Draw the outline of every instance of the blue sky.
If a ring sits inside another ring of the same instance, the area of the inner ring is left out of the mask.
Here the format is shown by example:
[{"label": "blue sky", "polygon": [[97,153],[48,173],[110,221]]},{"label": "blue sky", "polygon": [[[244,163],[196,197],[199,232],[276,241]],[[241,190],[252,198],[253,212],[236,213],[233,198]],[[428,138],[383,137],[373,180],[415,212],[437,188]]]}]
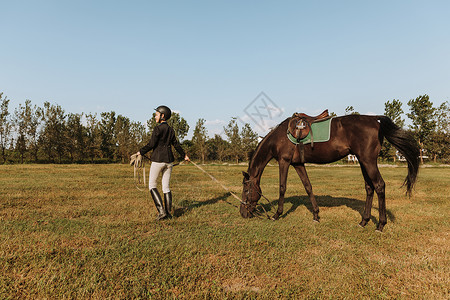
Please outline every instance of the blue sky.
[{"label": "blue sky", "polygon": [[271,127],[294,112],[319,113],[326,108],[341,116],[350,105],[363,114],[383,114],[385,102],[397,99],[404,103],[404,110],[408,111],[407,101],[427,93],[436,106],[450,98],[450,1],[168,1],[2,1],[0,5],[0,91],[11,100],[10,109],[30,98],[33,104],[42,105],[45,100],[60,105],[68,112],[96,113],[114,111],[136,121],[144,122],[149,119],[155,107],[163,103],[179,113],[189,122],[192,131],[198,118],[206,119],[209,134],[220,133],[233,116],[248,123],[262,135]]}]

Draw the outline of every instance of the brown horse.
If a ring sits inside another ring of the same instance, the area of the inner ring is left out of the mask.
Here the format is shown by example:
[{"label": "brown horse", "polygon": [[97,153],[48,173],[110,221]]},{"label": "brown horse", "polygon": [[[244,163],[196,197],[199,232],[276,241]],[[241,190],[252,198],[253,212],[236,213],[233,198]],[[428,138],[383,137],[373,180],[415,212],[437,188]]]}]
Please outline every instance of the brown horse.
[{"label": "brown horse", "polygon": [[[240,211],[242,218],[252,217],[257,203],[261,196],[260,180],[266,165],[273,157],[279,162],[279,193],[278,208],[272,219],[277,220],[283,212],[284,199],[289,165],[293,165],[303,184],[311,202],[313,210],[313,219],[319,222],[319,209],[305,167],[305,163],[316,163],[320,164],[329,163],[339,160],[350,154],[355,155],[359,161],[363,176],[365,181],[366,197],[365,207],[360,224],[363,228],[370,219],[374,192],[377,192],[379,207],[379,223],[376,230],[381,231],[387,222],[385,199],[385,183],[378,169],[377,160],[384,137],[406,158],[408,165],[408,174],[404,183],[407,188],[407,193],[410,194],[417,177],[419,165],[419,150],[417,142],[404,130],[395,125],[390,118],[383,116],[349,115],[331,119],[330,130],[330,139],[326,142],[316,142],[299,146],[293,143],[287,136],[288,129],[291,119],[300,115],[295,115],[285,120],[264,137],[258,145],[250,159],[248,171],[244,173],[242,200]],[[297,122],[297,126],[293,129],[299,129],[298,124],[303,125],[307,123]]]}]

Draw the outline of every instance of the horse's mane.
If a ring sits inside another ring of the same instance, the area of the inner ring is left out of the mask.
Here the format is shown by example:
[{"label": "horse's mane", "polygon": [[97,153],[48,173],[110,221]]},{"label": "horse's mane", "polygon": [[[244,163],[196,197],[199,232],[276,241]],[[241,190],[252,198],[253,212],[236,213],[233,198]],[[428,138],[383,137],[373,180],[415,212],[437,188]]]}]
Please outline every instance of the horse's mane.
[{"label": "horse's mane", "polygon": [[279,126],[291,118],[287,118],[287,119],[277,125],[273,128],[271,130],[258,144],[255,149],[248,152],[249,164],[249,168],[254,158],[259,151],[260,148],[263,143]]}]

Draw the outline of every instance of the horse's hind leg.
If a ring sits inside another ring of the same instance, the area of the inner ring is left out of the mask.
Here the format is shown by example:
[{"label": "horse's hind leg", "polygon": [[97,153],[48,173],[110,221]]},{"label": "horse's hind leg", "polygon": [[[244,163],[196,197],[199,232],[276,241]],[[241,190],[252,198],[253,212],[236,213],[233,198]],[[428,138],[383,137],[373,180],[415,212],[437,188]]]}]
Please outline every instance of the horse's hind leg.
[{"label": "horse's hind leg", "polygon": [[374,189],[373,184],[365,169],[363,164],[361,164],[361,168],[365,182],[366,196],[365,206],[364,211],[362,215],[362,220],[359,225],[362,227],[366,226],[369,221],[370,221],[371,211],[374,193]]},{"label": "horse's hind leg", "polygon": [[386,212],[385,195],[385,183],[380,173],[375,160],[375,162],[368,164],[361,162],[361,168],[365,181],[366,194],[367,194],[364,212],[362,216],[362,220],[359,226],[365,226],[370,219],[371,213],[372,203],[374,192],[374,190],[377,194],[379,205],[379,223],[377,227],[377,231],[382,231],[384,226],[387,222]]},{"label": "horse's hind leg", "polygon": [[377,231],[383,232],[382,231],[384,227],[387,223],[386,207],[385,194],[385,183],[378,170],[379,179],[375,185],[375,190],[377,194],[378,198],[379,208],[379,223],[377,227]]},{"label": "horse's hind leg", "polygon": [[300,178],[309,197],[309,199],[312,205],[313,211],[313,220],[319,222],[319,208],[312,190],[312,186],[311,184],[304,165],[297,165],[299,166],[294,166],[294,167],[298,174]]}]

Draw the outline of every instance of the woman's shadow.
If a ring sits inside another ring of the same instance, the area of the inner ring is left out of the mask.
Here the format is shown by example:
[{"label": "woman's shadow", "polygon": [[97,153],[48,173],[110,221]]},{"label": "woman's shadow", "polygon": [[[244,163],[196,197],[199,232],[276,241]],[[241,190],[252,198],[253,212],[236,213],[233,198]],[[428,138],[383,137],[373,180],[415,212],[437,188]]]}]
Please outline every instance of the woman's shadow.
[{"label": "woman's shadow", "polygon": [[[338,207],[344,205],[358,212],[362,216],[365,206],[365,201],[350,198],[342,197],[335,197],[328,195],[323,196],[316,196],[316,200],[319,207]],[[312,214],[313,210],[311,203],[308,196],[294,196],[285,198],[285,203],[290,203],[293,205],[279,218],[284,218],[297,209],[301,205],[305,206]],[[272,201],[271,203],[263,204],[265,210],[269,211],[273,206],[276,210],[279,201]],[[386,211],[387,217],[391,222],[395,222],[395,216],[388,208]],[[371,214],[371,220],[377,225],[377,219]]]}]

